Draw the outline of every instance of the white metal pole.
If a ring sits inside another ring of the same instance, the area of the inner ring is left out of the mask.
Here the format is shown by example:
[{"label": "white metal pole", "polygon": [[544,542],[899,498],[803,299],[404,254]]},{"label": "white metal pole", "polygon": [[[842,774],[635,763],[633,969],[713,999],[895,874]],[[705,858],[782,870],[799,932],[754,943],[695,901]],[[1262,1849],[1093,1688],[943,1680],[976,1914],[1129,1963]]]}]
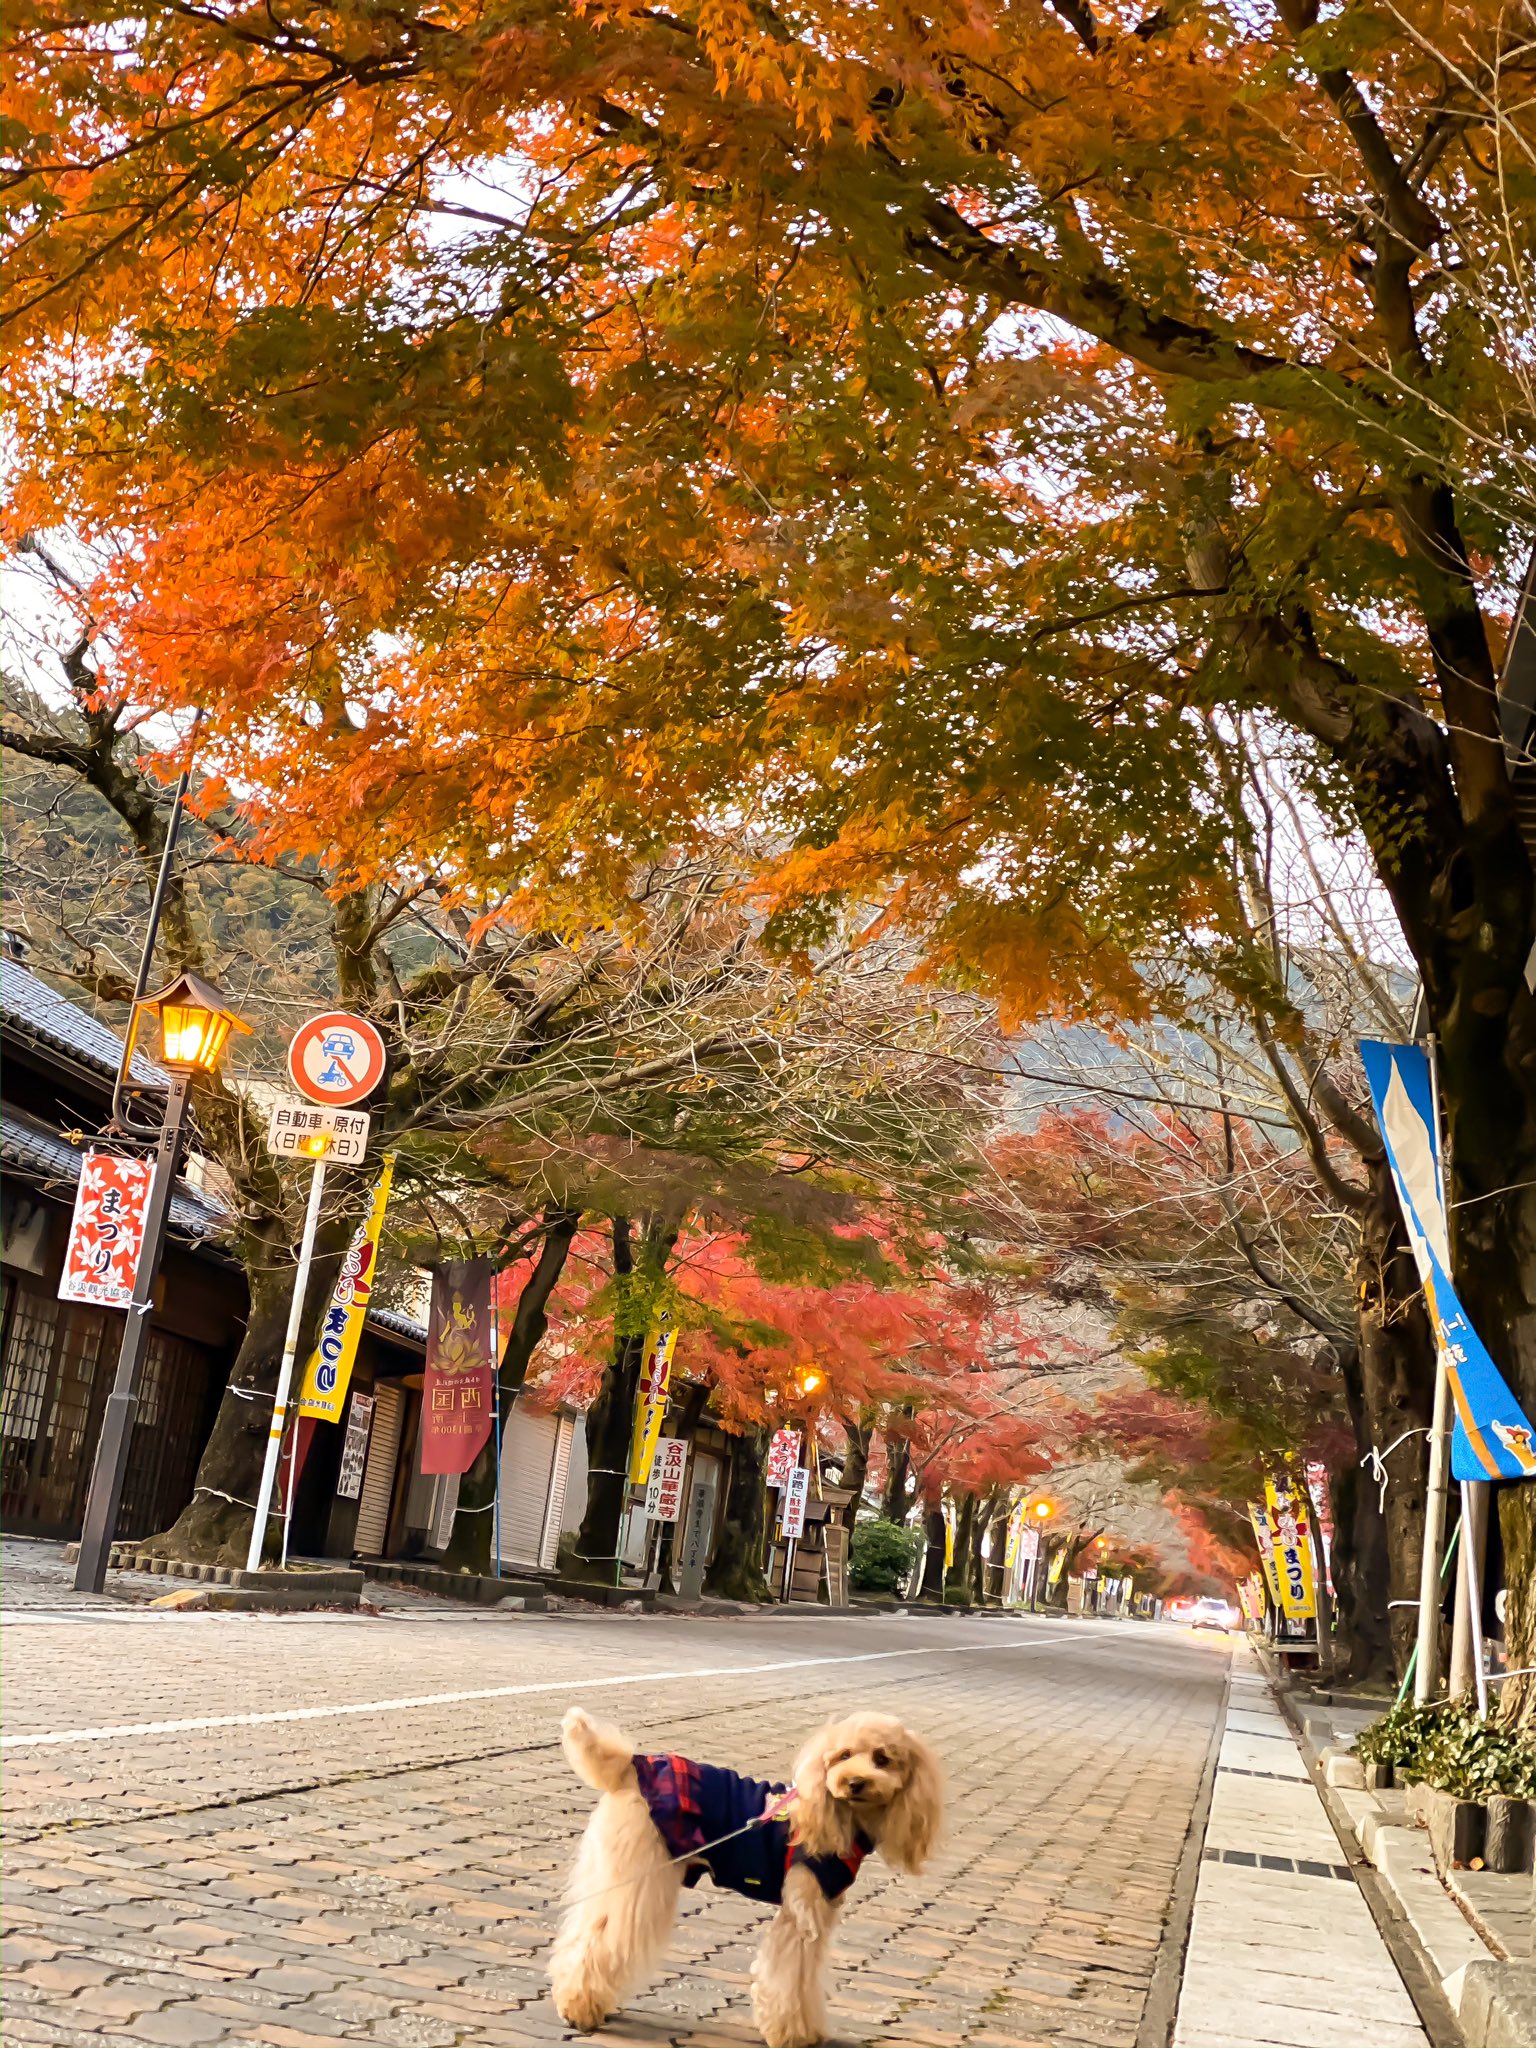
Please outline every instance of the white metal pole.
[{"label": "white metal pole", "polygon": [[1465,1482],[1461,1483],[1462,1543],[1462,1592],[1465,1602],[1468,1658],[1475,1687],[1480,1718],[1487,1718],[1488,1705],[1481,1621],[1481,1556],[1486,1525],[1488,1489],[1486,1483]]},{"label": "white metal pole", "polygon": [[246,1569],[255,1572],[260,1566],[279,1455],[287,1417],[287,1409],[325,1181],[325,1161],[323,1157],[314,1162],[309,1197],[299,1250],[293,1294],[275,1395],[273,1413],[251,1534]]},{"label": "white metal pole", "polygon": [[[1439,1680],[1440,1572],[1447,1507],[1449,1452],[1452,1427],[1451,1393],[1445,1355],[1437,1334],[1433,1418],[1429,1442],[1425,1530],[1422,1553],[1414,1695],[1416,1704],[1425,1704],[1435,1695]],[[1443,1212],[1449,1217],[1446,1197],[1435,1037],[1431,1033],[1427,1044],[1438,1183]]]}]

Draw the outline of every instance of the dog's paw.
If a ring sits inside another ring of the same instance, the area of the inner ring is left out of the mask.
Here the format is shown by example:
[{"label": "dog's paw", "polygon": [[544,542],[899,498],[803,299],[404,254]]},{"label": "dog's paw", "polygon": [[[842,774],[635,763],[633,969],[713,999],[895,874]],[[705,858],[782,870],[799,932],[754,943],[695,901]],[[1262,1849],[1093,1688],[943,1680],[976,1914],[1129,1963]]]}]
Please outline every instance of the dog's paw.
[{"label": "dog's paw", "polygon": [[553,1991],[553,2001],[560,2016],[568,2025],[580,2031],[589,2032],[599,2028],[609,2015],[609,2006],[592,1992],[571,1986],[562,1986]]},{"label": "dog's paw", "polygon": [[572,1706],[564,1714],[560,1725],[562,1734],[568,1736],[579,1730],[585,1730],[591,1726],[590,1718],[584,1709],[578,1706]]}]

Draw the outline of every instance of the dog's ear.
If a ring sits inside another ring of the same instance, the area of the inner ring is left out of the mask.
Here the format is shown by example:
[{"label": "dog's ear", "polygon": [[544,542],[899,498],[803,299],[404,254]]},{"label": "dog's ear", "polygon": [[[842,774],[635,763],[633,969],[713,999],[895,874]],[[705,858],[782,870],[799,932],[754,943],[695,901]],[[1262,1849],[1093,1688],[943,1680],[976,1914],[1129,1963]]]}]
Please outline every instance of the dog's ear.
[{"label": "dog's ear", "polygon": [[794,1840],[811,1855],[841,1854],[851,1847],[851,1828],[827,1788],[827,1759],[835,1724],[828,1722],[808,1739],[795,1763],[793,1775],[797,1796],[791,1817]]},{"label": "dog's ear", "polygon": [[941,1830],[943,1814],[943,1776],[937,1757],[925,1743],[906,1731],[906,1774],[903,1789],[887,1810],[880,1826],[878,1848],[887,1861],[914,1875],[922,1870]]}]

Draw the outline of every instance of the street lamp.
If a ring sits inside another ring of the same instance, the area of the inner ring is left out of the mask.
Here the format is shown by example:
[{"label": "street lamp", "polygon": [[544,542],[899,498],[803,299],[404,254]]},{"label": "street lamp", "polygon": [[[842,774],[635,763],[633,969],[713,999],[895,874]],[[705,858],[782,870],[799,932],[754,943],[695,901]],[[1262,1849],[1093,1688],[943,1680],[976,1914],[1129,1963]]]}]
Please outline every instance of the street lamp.
[{"label": "street lamp", "polygon": [[75,1590],[101,1593],[117,1519],[137,1409],[148,1334],[148,1322],[185,1130],[190,1085],[194,1075],[212,1075],[232,1031],[250,1032],[216,988],[193,973],[183,973],[157,995],[146,997],[135,1007],[128,1032],[129,1058],[141,1022],[151,1013],[159,1021],[161,1062],[171,1075],[161,1130],[158,1137],[131,1302],[128,1307],[112,1391],[106,1403],[85,1510],[74,1581]]}]

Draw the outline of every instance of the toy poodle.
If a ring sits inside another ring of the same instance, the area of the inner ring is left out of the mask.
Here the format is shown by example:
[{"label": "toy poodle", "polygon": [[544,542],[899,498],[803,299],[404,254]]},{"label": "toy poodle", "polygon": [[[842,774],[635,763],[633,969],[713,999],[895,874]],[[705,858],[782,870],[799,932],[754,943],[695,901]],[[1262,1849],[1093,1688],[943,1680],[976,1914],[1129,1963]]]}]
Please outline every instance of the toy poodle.
[{"label": "toy poodle", "polygon": [[569,2024],[587,2031],[598,2026],[645,1980],[663,1955],[681,1891],[709,1872],[715,1884],[777,1907],[752,1969],[752,2011],[768,2048],[810,2048],[825,2036],[827,1951],[841,1901],[866,1855],[873,1851],[898,1870],[920,1871],[940,1830],[942,1776],[932,1751],[899,1721],[883,1714],[859,1714],[823,1725],[806,1743],[795,1765],[792,1786],[769,1784],[679,1756],[638,1753],[622,1732],[573,1707],[561,1722],[564,1752],[578,1776],[602,1795],[588,1822],[570,1879],[567,1908],[549,1963],[556,2008]]}]

